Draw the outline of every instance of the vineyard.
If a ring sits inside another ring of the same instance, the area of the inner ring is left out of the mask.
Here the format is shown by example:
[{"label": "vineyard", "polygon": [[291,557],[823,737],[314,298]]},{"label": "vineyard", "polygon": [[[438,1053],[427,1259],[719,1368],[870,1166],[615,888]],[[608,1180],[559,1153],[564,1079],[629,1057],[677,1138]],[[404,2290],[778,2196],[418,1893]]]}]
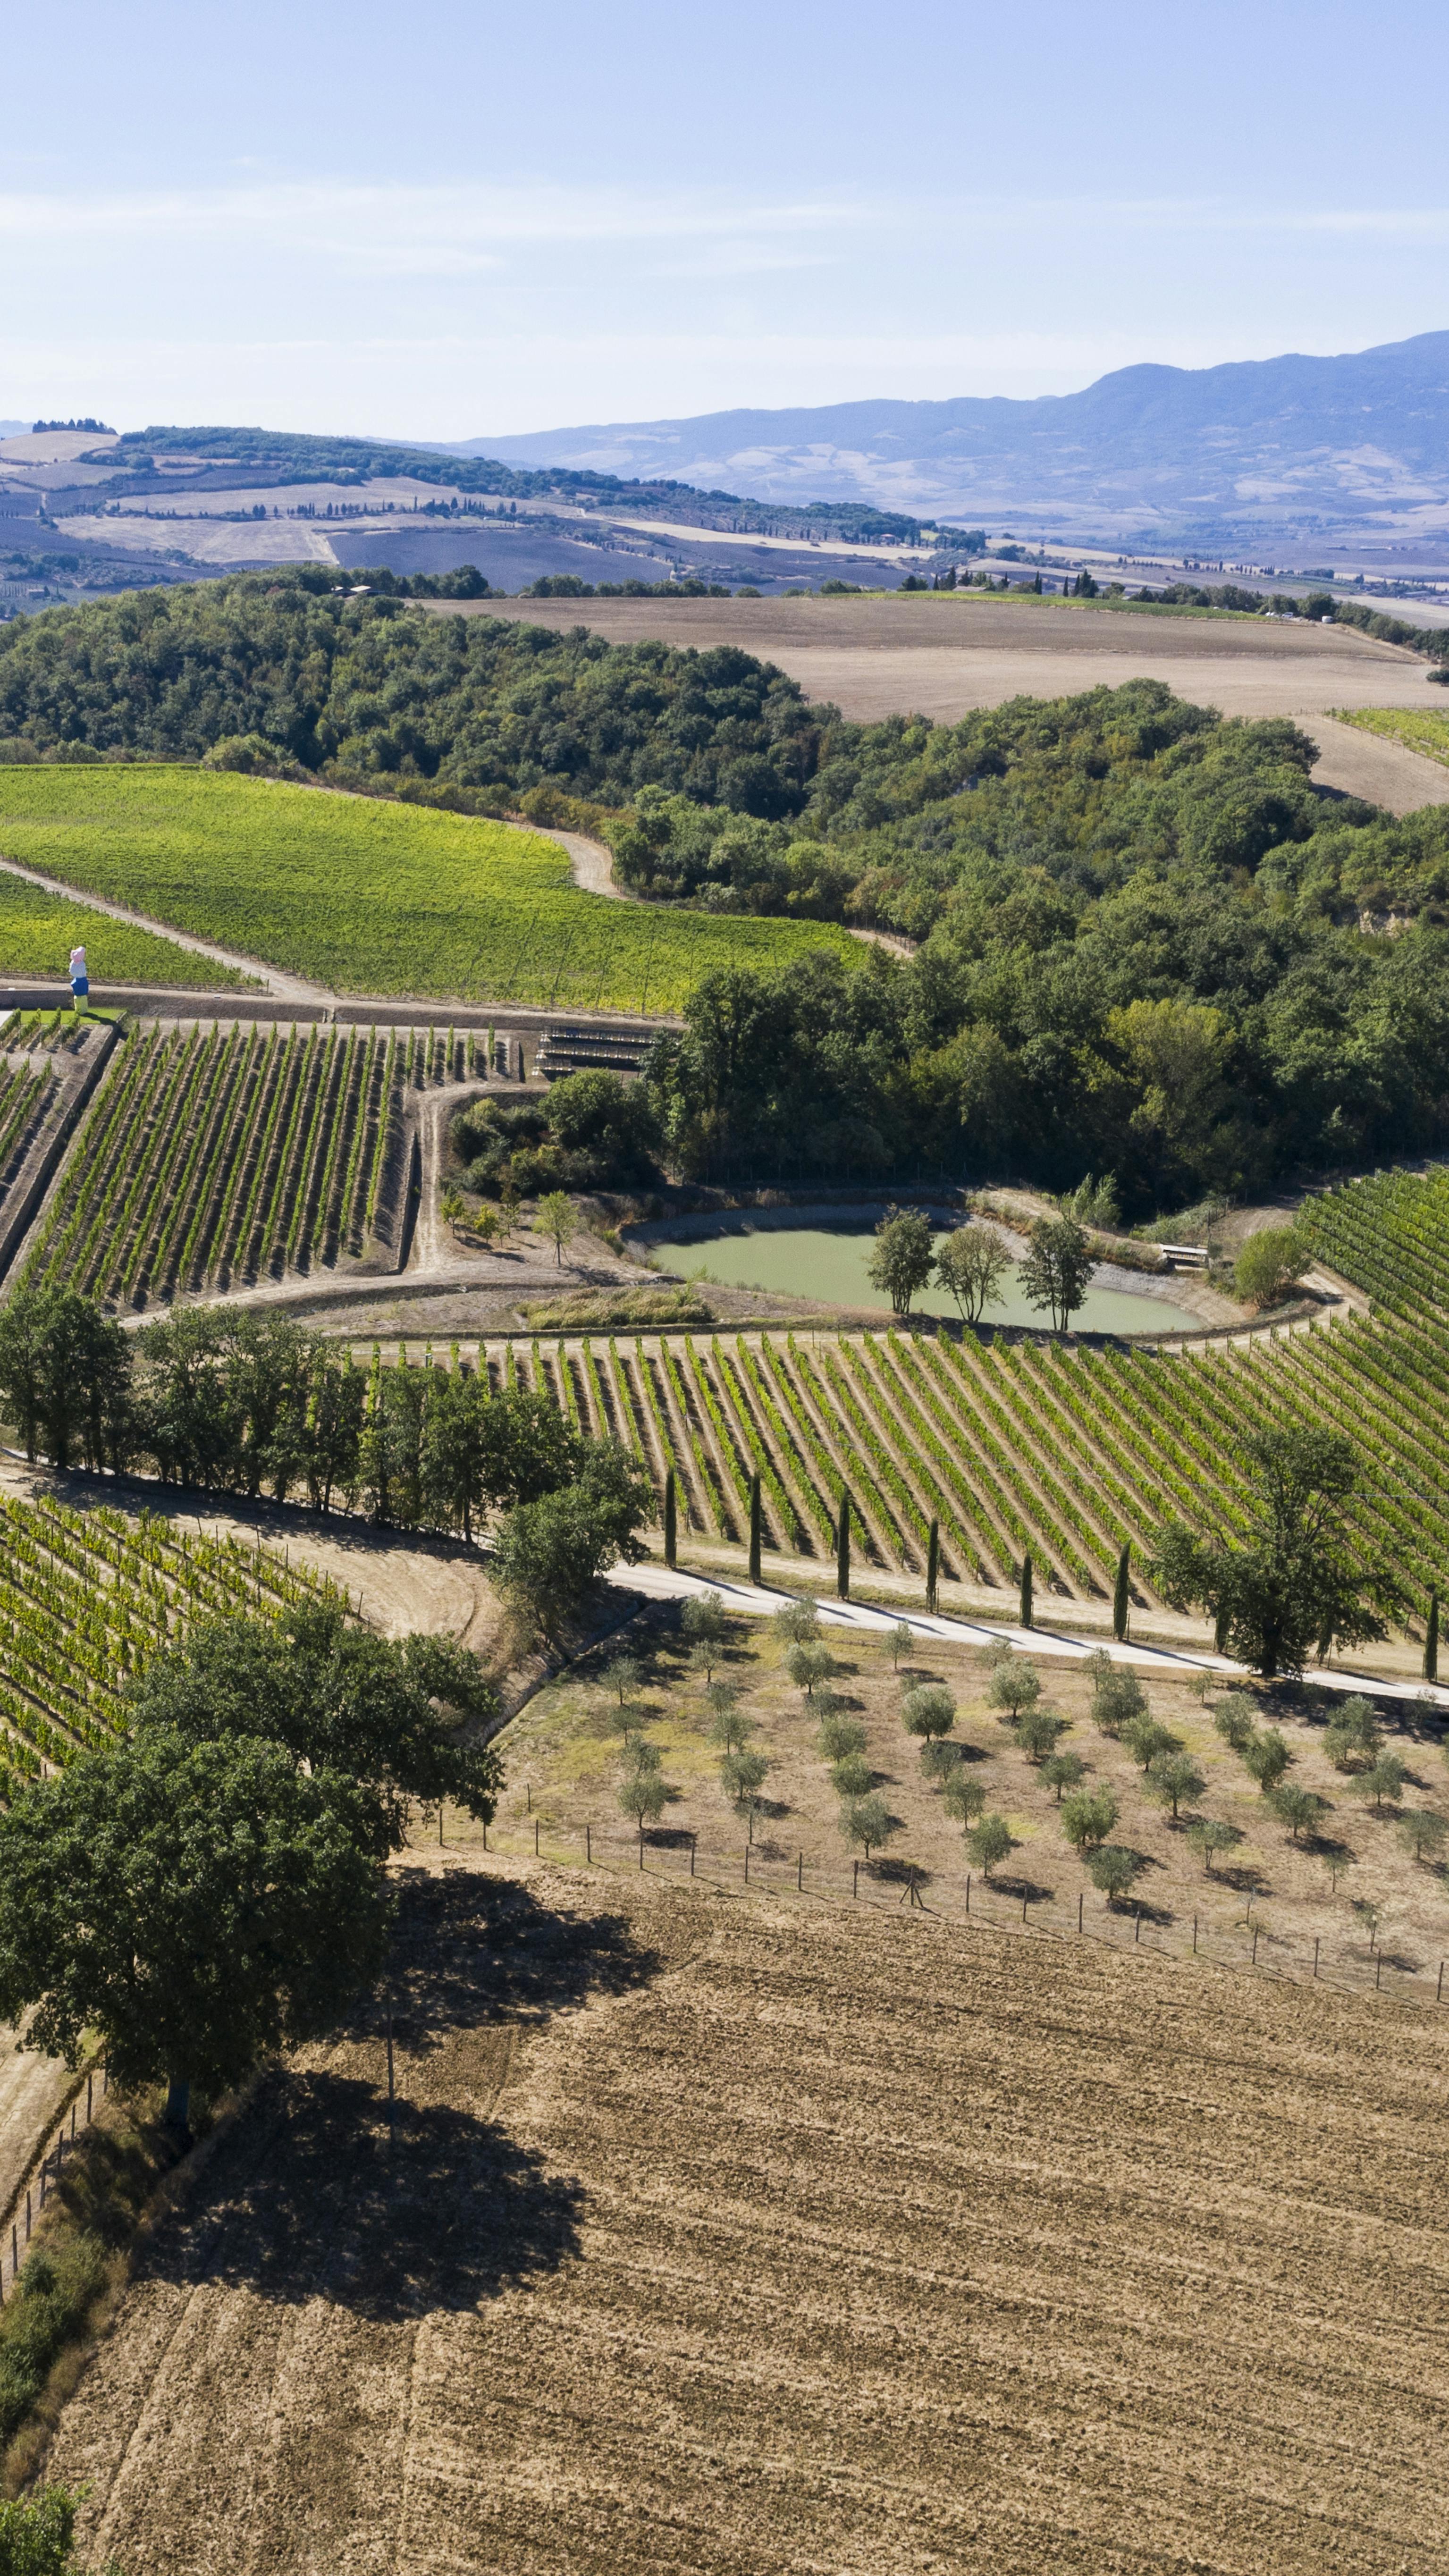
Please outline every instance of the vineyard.
[{"label": "vineyard", "polygon": [[121,1687],[196,1619],[247,1614],[275,1616],[302,1598],[333,1597],[334,1586],[230,1539],[191,1537],[160,1517],[132,1518],[106,1507],[80,1513],[45,1501],[31,1505],[5,1498],[0,1505],[0,1796],[85,1748],[103,1749],[125,1725]]},{"label": "vineyard", "polygon": [[[0,975],[64,983],[71,948],[85,945],[91,978],[109,983],[187,989],[204,986],[242,987],[253,979],[201,961],[159,933],[125,924],[81,902],[47,890],[0,869]],[[24,859],[9,833],[0,825],[0,856]],[[0,766],[0,813],[7,805],[6,782],[27,773]]]},{"label": "vineyard", "polygon": [[661,1484],[671,1467],[678,1483],[681,1533],[744,1548],[751,1477],[759,1472],[766,1547],[822,1561],[833,1553],[842,1491],[850,1491],[857,1548],[869,1565],[924,1576],[930,1521],[939,1522],[943,1574],[972,1584],[1014,1589],[1024,1554],[1032,1553],[1038,1584],[1064,1600],[1110,1595],[1119,1548],[1130,1542],[1139,1556],[1162,1519],[1212,1512],[1228,1530],[1243,1526],[1248,1496],[1242,1452],[1250,1432],[1314,1419],[1349,1433],[1378,1473],[1355,1508],[1364,1540],[1391,1552],[1421,1609],[1449,1566],[1449,1481],[1435,1429],[1449,1390],[1449,1345],[1358,1321],[1185,1358],[1141,1350],[919,1336],[907,1332],[636,1337],[489,1346],[482,1355],[493,1389],[530,1384],[584,1426],[622,1440]]},{"label": "vineyard", "polygon": [[166,1022],[131,1040],[81,1130],[24,1272],[29,1284],[62,1281],[114,1306],[138,1309],[193,1292],[221,1293],[249,1283],[361,1259],[375,1246],[396,1260],[406,1179],[406,1120],[409,1093],[427,1083],[466,1077],[477,1061],[477,1042],[447,1033],[313,1027],[303,1033],[265,1024],[179,1026]]},{"label": "vineyard", "polygon": [[[0,767],[0,853],[248,956],[313,977],[338,993],[500,999],[566,1009],[609,1008],[635,1013],[676,1011],[702,975],[723,964],[783,964],[822,947],[855,964],[862,947],[838,926],[702,914],[614,902],[575,888],[563,849],[537,833],[443,811],[149,763],[132,767]],[[91,976],[140,978],[140,968],[116,965],[97,932]],[[194,983],[199,969],[188,959],[185,974],[163,973],[147,980]],[[0,883],[0,966],[6,962],[2,879]],[[51,971],[61,971],[65,949],[54,948]]]}]

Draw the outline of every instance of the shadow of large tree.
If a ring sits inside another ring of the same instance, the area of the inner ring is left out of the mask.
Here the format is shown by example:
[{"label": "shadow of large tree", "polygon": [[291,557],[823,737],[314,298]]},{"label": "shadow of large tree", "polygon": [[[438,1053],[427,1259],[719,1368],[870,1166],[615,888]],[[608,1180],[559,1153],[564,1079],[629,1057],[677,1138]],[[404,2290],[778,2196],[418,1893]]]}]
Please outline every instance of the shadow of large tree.
[{"label": "shadow of large tree", "polygon": [[[622,1995],[653,1978],[663,1964],[618,1915],[561,1916],[516,1883],[461,1873],[403,1878],[391,1975],[383,1991],[359,2007],[328,2066],[271,2069],[173,2218],[161,2224],[135,2266],[138,2277],[250,2289],[271,2302],[300,2304],[319,2296],[375,2319],[404,2319],[434,2308],[471,2308],[508,2286],[556,2269],[578,2250],[582,2192],[575,2180],[547,2172],[536,2154],[477,2102],[491,2099],[507,2061],[511,2029],[533,2029],[599,1995]],[[391,2000],[398,2100],[389,2123],[384,2031]]]}]

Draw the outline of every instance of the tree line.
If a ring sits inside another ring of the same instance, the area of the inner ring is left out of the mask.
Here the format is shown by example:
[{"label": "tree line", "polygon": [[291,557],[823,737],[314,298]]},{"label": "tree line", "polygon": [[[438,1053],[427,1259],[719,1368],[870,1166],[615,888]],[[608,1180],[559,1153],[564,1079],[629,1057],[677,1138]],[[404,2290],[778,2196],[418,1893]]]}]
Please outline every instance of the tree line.
[{"label": "tree line", "polygon": [[546,1396],[516,1387],[497,1395],[475,1367],[357,1366],[350,1352],[282,1315],[208,1308],[178,1309],[134,1334],[73,1290],[18,1291],[0,1309],[0,1406],[33,1461],[155,1476],[163,1482],[243,1497],[300,1500],[319,1512],[358,1512],[380,1526],[474,1537],[488,1526],[496,1581],[530,1628],[556,1641],[608,1565],[640,1554],[638,1530],[655,1516],[651,1482],[617,1443],[591,1438],[566,1420]]}]

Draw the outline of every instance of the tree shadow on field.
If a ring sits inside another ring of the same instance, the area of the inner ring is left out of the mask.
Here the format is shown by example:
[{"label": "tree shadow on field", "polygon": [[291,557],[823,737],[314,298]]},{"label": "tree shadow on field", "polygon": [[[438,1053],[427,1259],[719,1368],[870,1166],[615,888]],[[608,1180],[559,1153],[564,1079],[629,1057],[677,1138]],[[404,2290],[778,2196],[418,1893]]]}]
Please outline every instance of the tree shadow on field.
[{"label": "tree shadow on field", "polygon": [[[491,2113],[507,2063],[510,2036],[601,1996],[621,1995],[648,1983],[664,1964],[617,1915],[556,1915],[523,1886],[465,1873],[403,1878],[391,1977],[355,2014],[330,2062],[312,2070],[276,2067],[228,2131],[176,2217],[162,2223],[134,2266],[138,2276],[187,2285],[206,2280],[249,2290],[272,2303],[297,2306],[317,2297],[377,2321],[397,2321],[437,2309],[468,2310],[507,2287],[553,2271],[578,2253],[583,2193],[577,2180],[554,2174]],[[391,1988],[397,2101],[390,2140],[384,2022]]]}]

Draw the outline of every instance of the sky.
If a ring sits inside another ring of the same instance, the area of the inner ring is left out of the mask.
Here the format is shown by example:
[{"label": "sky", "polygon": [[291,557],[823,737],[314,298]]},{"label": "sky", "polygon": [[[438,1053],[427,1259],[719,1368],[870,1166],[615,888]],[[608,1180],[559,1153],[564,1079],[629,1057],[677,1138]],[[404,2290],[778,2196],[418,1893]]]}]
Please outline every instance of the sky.
[{"label": "sky", "polygon": [[1441,142],[1449,18],[1439,5],[1245,0],[1036,0],[1029,10],[962,0],[774,0],[703,12],[656,0],[557,0],[530,9],[489,0],[246,0],[69,1],[62,15],[16,10],[0,43],[7,106],[0,143],[0,418],[99,416],[119,427],[204,421],[444,440],[761,405],[1068,391],[1142,359],[1179,365],[1358,348],[1449,326],[1449,169]]}]

